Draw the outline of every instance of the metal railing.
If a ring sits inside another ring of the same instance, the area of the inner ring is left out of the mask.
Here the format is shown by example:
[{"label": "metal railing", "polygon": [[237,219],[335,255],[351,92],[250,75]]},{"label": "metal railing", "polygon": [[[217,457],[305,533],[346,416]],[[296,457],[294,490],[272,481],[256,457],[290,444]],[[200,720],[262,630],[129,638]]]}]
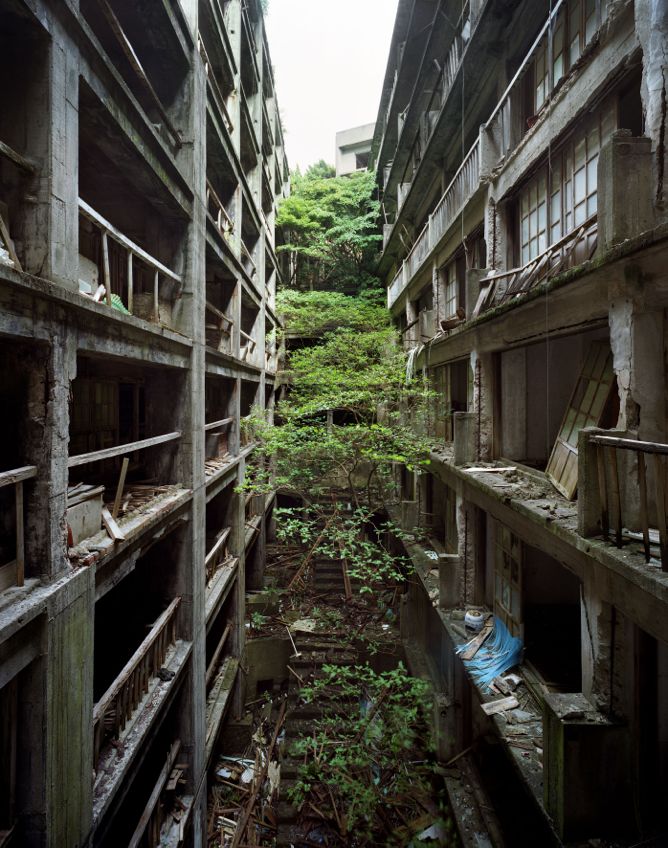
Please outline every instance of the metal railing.
[{"label": "metal railing", "polygon": [[480,141],[479,136],[468,152],[423,229],[417,237],[412,248],[388,289],[388,308],[392,306],[413,278],[422,268],[426,260],[455,221],[479,186],[480,166]]},{"label": "metal railing", "polygon": [[[646,457],[650,457],[653,466],[656,501],[656,517],[658,528],[658,542],[662,571],[668,571],[668,532],[667,528],[668,496],[668,445],[609,436],[589,435],[589,443],[596,446],[598,492],[601,506],[601,525],[604,538],[608,541],[612,533],[617,547],[622,547],[624,522],[623,511],[623,493],[620,483],[618,451],[631,451],[636,455],[641,533],[646,563],[651,560],[652,532],[649,521],[648,487]],[[632,484],[632,479],[627,475],[623,478],[628,484]]]},{"label": "metal railing", "polygon": [[[155,323],[160,323],[160,292],[161,278],[166,278],[181,287],[182,278],[168,268],[121,232],[83,200],[78,198],[80,215],[97,227],[101,235],[103,285],[92,298],[96,300],[104,296],[109,307],[113,307],[111,272],[109,252],[109,238],[126,251],[126,260],[127,304],[124,305],[128,312]],[[136,293],[134,287],[134,262],[136,258],[146,265],[153,276],[152,291],[148,293]],[[176,299],[176,292],[169,302],[173,303]]]},{"label": "metal railing", "polygon": [[147,636],[109,688],[94,706],[93,715],[94,741],[94,764],[97,768],[102,747],[107,738],[118,738],[148,690],[149,684],[164,663],[168,649],[176,640],[176,612],[182,599],[177,596],[155,622]]},{"label": "metal railing", "polygon": [[24,492],[23,485],[25,481],[36,477],[38,469],[34,466],[25,466],[0,473],[0,488],[14,486],[15,526],[15,543],[16,553],[15,560],[0,566],[0,592],[11,586],[20,587],[24,585],[25,575],[25,545],[24,522]]}]

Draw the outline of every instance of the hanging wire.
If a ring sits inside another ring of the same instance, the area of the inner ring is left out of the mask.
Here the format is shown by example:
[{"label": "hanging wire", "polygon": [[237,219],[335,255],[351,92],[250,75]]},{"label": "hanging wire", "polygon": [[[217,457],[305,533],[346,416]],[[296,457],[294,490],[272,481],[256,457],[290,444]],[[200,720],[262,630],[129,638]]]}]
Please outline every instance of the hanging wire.
[{"label": "hanging wire", "polygon": [[[547,31],[547,48],[546,52],[547,74],[547,83],[549,87],[546,119],[548,139],[548,161],[545,192],[546,215],[545,219],[546,233],[546,249],[551,230],[551,202],[553,173],[552,168],[552,145],[551,122],[553,103],[554,82],[553,34],[555,22],[552,18],[553,6],[553,0],[549,0],[549,23]],[[545,283],[544,301],[545,305],[545,381],[546,403],[545,440],[546,456],[548,460],[551,454],[550,425],[550,383],[551,375],[550,368],[549,299],[550,265],[548,260]],[[560,206],[563,207],[563,191],[560,186]],[[563,217],[561,207],[558,214]]]}]

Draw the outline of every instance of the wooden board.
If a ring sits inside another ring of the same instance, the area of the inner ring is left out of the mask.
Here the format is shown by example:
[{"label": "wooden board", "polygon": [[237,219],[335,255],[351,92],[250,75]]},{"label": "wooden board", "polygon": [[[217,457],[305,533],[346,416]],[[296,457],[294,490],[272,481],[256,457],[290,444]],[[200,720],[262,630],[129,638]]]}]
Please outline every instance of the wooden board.
[{"label": "wooden board", "polygon": [[593,342],[589,349],[569,403],[546,469],[546,475],[558,491],[570,500],[574,498],[577,489],[578,475],[578,434],[582,428],[600,426],[607,405],[615,383],[611,351],[607,342]]}]

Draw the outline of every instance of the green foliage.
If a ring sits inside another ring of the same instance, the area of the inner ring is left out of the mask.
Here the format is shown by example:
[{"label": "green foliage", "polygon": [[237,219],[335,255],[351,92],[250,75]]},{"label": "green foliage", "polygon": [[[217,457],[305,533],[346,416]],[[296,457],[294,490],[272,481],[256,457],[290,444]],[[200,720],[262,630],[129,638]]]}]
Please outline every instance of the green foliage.
[{"label": "green foliage", "polygon": [[266,616],[258,612],[253,612],[250,617],[250,621],[252,629],[261,629],[265,625],[268,620]]},{"label": "green foliage", "polygon": [[336,168],[328,163],[322,159],[308,167],[303,177],[308,180],[317,179],[328,179],[336,177]]},{"label": "green foliage", "polygon": [[390,316],[384,304],[383,294],[379,291],[368,292],[363,297],[352,297],[339,292],[327,291],[300,292],[288,289],[277,292],[276,304],[277,310],[288,332],[297,334],[319,336],[338,328],[348,328],[360,331],[368,331],[380,328],[390,328]]},{"label": "green foliage", "polygon": [[373,273],[380,236],[377,231],[376,223],[379,213],[374,174],[367,172],[360,172],[344,177],[332,177],[327,163],[321,162],[313,166],[302,176],[297,172],[292,175],[291,195],[280,203],[276,224],[286,235],[286,243],[277,250],[291,253],[294,259],[294,276],[288,285],[303,290],[318,288],[356,293],[371,288],[378,288],[378,282]]},{"label": "green foliage", "polygon": [[422,707],[427,700],[427,684],[408,675],[401,663],[396,669],[378,674],[368,666],[323,666],[323,675],[300,691],[305,700],[323,707],[323,716],[315,721],[312,733],[295,742],[293,754],[304,761],[290,795],[292,801],[298,804],[304,801],[314,786],[324,787],[332,801],[331,816],[338,821],[343,835],[353,833],[358,843],[384,830],[382,824],[391,814],[392,802],[410,795],[415,789],[421,777],[427,778],[428,766],[414,762],[416,751],[429,747]]}]

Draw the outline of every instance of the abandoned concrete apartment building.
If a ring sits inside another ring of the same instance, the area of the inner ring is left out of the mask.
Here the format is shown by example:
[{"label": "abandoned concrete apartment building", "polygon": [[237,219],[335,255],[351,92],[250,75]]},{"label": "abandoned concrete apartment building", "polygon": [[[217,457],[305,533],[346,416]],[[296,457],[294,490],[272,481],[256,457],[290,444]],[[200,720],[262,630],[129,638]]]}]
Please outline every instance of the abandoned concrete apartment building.
[{"label": "abandoned concrete apartment building", "polygon": [[[0,404],[3,408],[0,498],[0,844],[57,846],[201,843],[206,767],[233,693],[243,641],[244,589],[258,580],[271,499],[235,495],[250,449],[239,423],[254,405],[272,410],[277,357],[275,295],[278,266],[273,235],[277,199],[287,194],[289,176],[264,24],[258,0],[174,0],[125,3],[109,0],[3,0],[0,4],[0,62],[7,87],[0,113],[0,208],[2,233],[0,271]],[[161,793],[180,794],[176,815],[162,821]]]},{"label": "abandoned concrete apartment building", "polygon": [[[411,550],[420,578],[411,584],[401,625],[415,663],[431,676],[440,699],[440,759],[447,760],[473,746],[480,773],[499,797],[523,798],[522,827],[535,815],[533,845],[607,836],[645,845],[668,845],[663,799],[668,785],[668,541],[666,526],[667,387],[665,329],[668,303],[666,201],[666,3],[650,0],[591,0],[435,2],[400,0],[372,151],[385,216],[381,272],[387,284],[388,304],[418,371],[427,373],[438,396],[429,425],[439,443],[428,475],[399,474],[407,524],[420,520],[430,531],[429,543]],[[521,725],[482,713],[479,693],[453,650],[465,640],[461,611],[475,604],[493,611],[524,644],[523,676],[532,696]]]},{"label": "abandoned concrete apartment building", "polygon": [[[281,269],[275,250],[275,202],[288,191],[288,171],[260,0],[0,0],[0,62],[8,81],[0,114],[0,399],[3,405],[0,484],[0,845],[94,846],[203,844],[207,768],[229,708],[241,705],[246,590],[260,586],[274,500],[235,493],[252,450],[240,424],[255,405],[270,414],[276,398],[275,288]],[[384,215],[381,272],[388,282],[388,301],[416,370],[427,372],[438,394],[428,426],[438,443],[428,475],[396,470],[406,524],[425,524],[429,541],[407,546],[417,569],[402,603],[402,631],[413,670],[433,680],[439,759],[466,765],[486,830],[495,834],[493,817],[521,813],[533,846],[611,835],[626,845],[664,831],[661,800],[668,785],[668,539],[666,528],[666,218],[665,73],[668,21],[662,0],[400,0],[373,147]],[[482,712],[479,692],[454,649],[464,641],[463,611],[473,605],[492,610],[525,645],[522,723]],[[165,816],[162,798],[177,791],[176,815]]]}]

